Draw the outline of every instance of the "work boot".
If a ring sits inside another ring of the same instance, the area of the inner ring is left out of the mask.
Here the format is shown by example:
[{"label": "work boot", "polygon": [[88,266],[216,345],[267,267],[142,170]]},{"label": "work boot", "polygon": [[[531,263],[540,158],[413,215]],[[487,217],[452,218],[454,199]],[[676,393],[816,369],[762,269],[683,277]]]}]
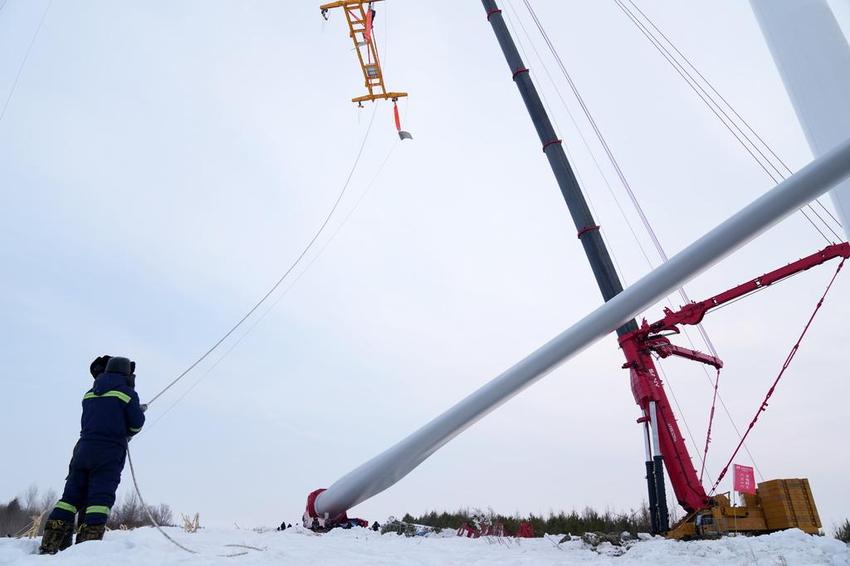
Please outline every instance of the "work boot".
[{"label": "work boot", "polygon": [[38,554],[55,554],[71,546],[73,535],[73,523],[69,521],[57,519],[48,520],[45,526],[41,545],[38,550]]},{"label": "work boot", "polygon": [[83,524],[80,528],[77,534],[76,541],[77,544],[88,541],[102,540],[106,529],[106,524],[96,525]]}]

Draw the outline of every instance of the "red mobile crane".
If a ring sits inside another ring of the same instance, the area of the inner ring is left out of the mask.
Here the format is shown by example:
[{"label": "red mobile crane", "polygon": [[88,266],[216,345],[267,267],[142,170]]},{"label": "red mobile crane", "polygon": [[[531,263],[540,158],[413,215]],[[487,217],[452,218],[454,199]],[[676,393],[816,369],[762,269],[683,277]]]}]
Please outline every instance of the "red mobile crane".
[{"label": "red mobile crane", "polygon": [[[763,508],[768,504],[751,497],[744,508],[731,508],[727,497],[707,494],[696,472],[668,401],[663,384],[654,366],[652,354],[662,357],[676,356],[699,362],[720,369],[724,363],[714,356],[672,344],[668,336],[678,334],[682,325],[698,325],[709,311],[833,259],[843,258],[839,270],[850,255],[850,243],[846,242],[829,246],[815,253],[702,301],[691,303],[675,311],[665,308],[663,318],[651,324],[644,320],[638,329],[619,336],[620,344],[627,361],[622,367],[630,371],[632,393],[644,415],[637,421],[645,426],[648,478],[664,460],[677,500],[690,516],[671,531],[671,536],[685,537],[703,534],[697,528],[712,525],[711,532],[717,531],[722,518],[728,516],[742,521],[737,530],[754,532],[773,530]],[[821,527],[807,481],[804,485],[796,484],[803,493],[801,503],[810,509],[795,526],[814,533]],[[727,472],[725,468],[716,482],[716,486]],[[656,446],[656,453],[650,454],[650,445]],[[766,408],[766,398],[758,413]],[[709,515],[713,520],[697,520]],[[747,432],[754,426],[757,414]],[[664,506],[663,502],[657,500],[656,505]],[[792,506],[791,513],[800,512]],[[654,496],[650,486],[650,498]],[[773,480],[783,482],[796,480]]]}]

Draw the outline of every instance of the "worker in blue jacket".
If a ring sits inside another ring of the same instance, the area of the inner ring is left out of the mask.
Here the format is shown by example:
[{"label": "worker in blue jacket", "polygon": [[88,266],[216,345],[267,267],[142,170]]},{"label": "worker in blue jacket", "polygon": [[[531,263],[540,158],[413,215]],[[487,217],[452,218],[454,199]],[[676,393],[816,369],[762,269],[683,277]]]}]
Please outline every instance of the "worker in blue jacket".
[{"label": "worker in blue jacket", "polygon": [[74,449],[62,497],[48,518],[39,554],[53,554],[70,546],[72,541],[75,517],[80,514],[81,520],[76,539],[76,543],[102,539],[126,458],[127,444],[130,437],[140,432],[145,420],[145,405],[141,405],[135,389],[135,363],[124,357],[101,356],[92,363],[91,372],[95,378],[94,385],[83,397],[80,439]]}]

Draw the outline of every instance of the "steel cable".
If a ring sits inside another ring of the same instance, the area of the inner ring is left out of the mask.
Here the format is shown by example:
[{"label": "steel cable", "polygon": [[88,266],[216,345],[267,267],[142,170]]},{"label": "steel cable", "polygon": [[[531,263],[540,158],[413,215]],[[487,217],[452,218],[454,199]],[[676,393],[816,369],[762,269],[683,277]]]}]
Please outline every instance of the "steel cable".
[{"label": "steel cable", "polygon": [[49,1],[43,12],[38,25],[26,50],[24,57],[21,62],[18,69],[9,92],[0,111],[0,123],[3,120],[11,100],[15,93],[24,68],[29,58],[33,47],[42,29],[48,13],[54,0]]},{"label": "steel cable", "polygon": [[[689,86],[706,106],[717,118],[775,184],[786,178],[785,174],[771,161],[745,131],[696,79],[661,41],[625,4],[623,0],[613,0],[629,19]],[[709,87],[730,109],[780,163],[791,174],[791,169],[783,162],[763,139],[754,130],[699,71],[697,73]],[[823,226],[839,241],[843,240],[814,208],[810,203],[805,207],[822,222]],[[800,211],[813,228],[828,242],[834,244],[802,208]],[[818,203],[840,227],[840,223],[818,199]],[[662,37],[680,54],[680,50],[662,33]],[[642,11],[640,13],[648,20],[654,29],[659,29]],[[688,59],[681,55],[691,67],[696,69]]]},{"label": "steel cable", "polygon": [[[529,13],[566,80],[613,167],[630,200],[638,213],[644,228],[650,236],[660,258],[666,262],[668,257],[621,167],[618,162],[570,74],[567,70],[562,58],[547,33],[529,0],[523,0]],[[719,357],[713,342],[702,324],[698,324],[697,328],[707,347],[715,357]],[[742,435],[735,423],[722,397],[718,396],[726,415],[740,439]],[[686,305],[692,301],[682,286],[678,291]],[[828,242],[826,237],[801,209],[803,215]],[[756,469],[759,469],[746,444],[744,448]],[[632,233],[643,253],[640,242],[632,229]],[[710,377],[704,367],[706,378],[712,386]],[[652,268],[652,264],[644,252],[644,256]],[[688,340],[693,344],[689,335]]]}]

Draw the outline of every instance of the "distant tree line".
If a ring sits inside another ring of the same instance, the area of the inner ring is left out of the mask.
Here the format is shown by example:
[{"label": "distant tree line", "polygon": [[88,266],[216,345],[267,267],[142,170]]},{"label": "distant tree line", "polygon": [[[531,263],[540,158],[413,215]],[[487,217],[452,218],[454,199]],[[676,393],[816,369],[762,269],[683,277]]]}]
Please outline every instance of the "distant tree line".
[{"label": "distant tree line", "polygon": [[484,512],[480,510],[461,509],[453,513],[432,511],[419,516],[405,514],[402,520],[406,523],[414,523],[441,529],[458,529],[465,523],[471,526],[502,523],[507,534],[515,534],[521,522],[526,522],[532,525],[535,536],[542,536],[546,533],[553,534],[566,534],[581,535],[587,532],[620,533],[626,531],[634,535],[640,532],[649,532],[651,528],[648,507],[644,504],[640,509],[627,512],[616,512],[609,510],[601,512],[589,507],[580,512],[576,511],[551,513],[547,516],[530,514],[526,516],[519,515],[509,516],[498,514],[491,510]]},{"label": "distant tree line", "polygon": [[[0,503],[0,536],[9,537],[20,536],[31,530],[34,521],[38,522],[36,532],[41,534],[48,515],[55,505],[58,499],[56,492],[49,490],[41,495],[37,487],[31,486],[21,495],[13,498],[5,504]],[[134,492],[128,492],[112,508],[107,525],[111,529],[130,529],[152,525],[147,513]],[[173,513],[167,504],[147,506],[157,524],[164,526],[173,526]]]},{"label": "distant tree line", "polygon": [[23,494],[13,498],[5,504],[0,503],[0,536],[8,537],[22,535],[29,529],[36,518],[40,521],[38,528],[40,533],[50,509],[54,508],[57,498],[56,493],[52,490],[40,495],[37,487],[31,486]]}]

